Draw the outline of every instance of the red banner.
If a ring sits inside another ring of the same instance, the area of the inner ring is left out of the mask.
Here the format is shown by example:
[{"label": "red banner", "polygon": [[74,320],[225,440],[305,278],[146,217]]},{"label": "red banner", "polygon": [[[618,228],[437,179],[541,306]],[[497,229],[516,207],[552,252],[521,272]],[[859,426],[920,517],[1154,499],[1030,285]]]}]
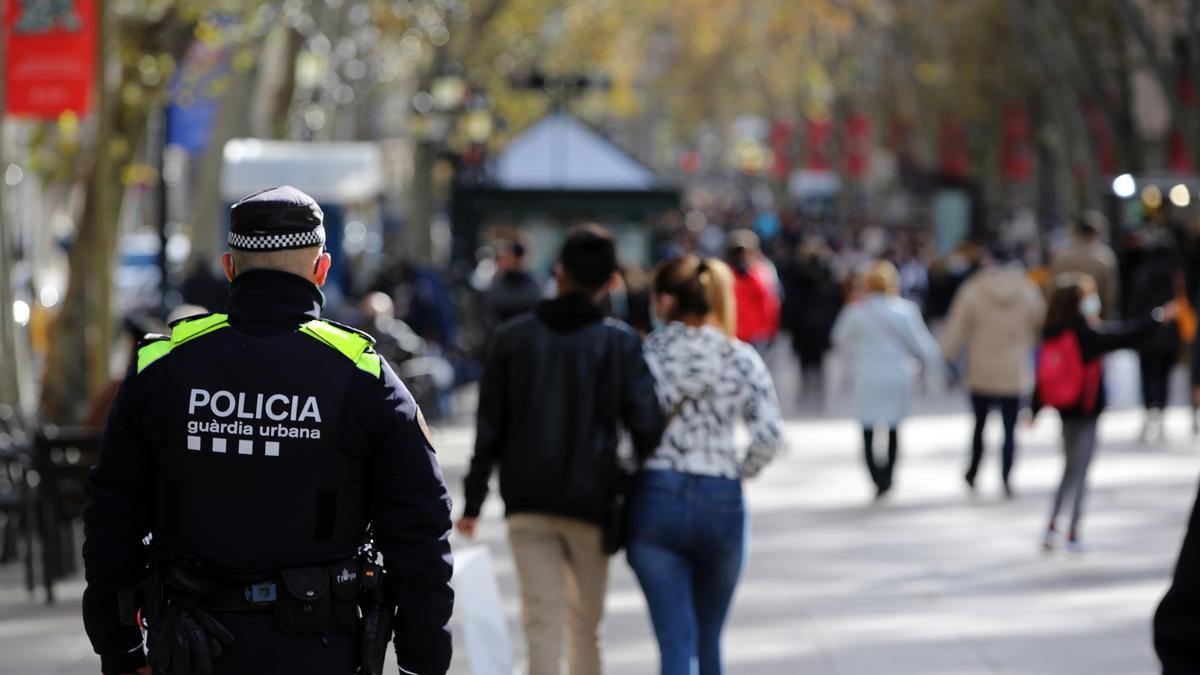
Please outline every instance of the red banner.
[{"label": "red banner", "polygon": [[1032,135],[1032,126],[1027,112],[1017,104],[1005,105],[1003,117],[1003,146],[1002,150],[1003,172],[1006,179],[1014,183],[1022,183],[1031,179],[1035,165],[1035,158],[1031,147]]},{"label": "red banner", "polygon": [[66,111],[86,113],[91,106],[96,32],[95,0],[7,0],[5,27],[7,37],[6,80],[7,112],[11,114],[54,119]]},{"label": "red banner", "polygon": [[1099,106],[1092,101],[1085,99],[1083,103],[1086,113],[1087,126],[1095,145],[1094,149],[1099,171],[1103,175],[1111,175],[1117,171],[1116,150],[1116,142]]},{"label": "red banner", "polygon": [[872,133],[870,120],[865,114],[855,113],[849,116],[845,123],[845,147],[844,158],[846,174],[851,178],[857,180],[865,178],[869,172],[872,149]]},{"label": "red banner", "polygon": [[806,137],[807,155],[806,168],[813,170],[829,170],[833,168],[833,163],[831,158],[832,150],[829,146],[834,132],[833,120],[827,118],[811,118],[806,121]]},{"label": "red banner", "polygon": [[1170,170],[1174,173],[1182,175],[1192,175],[1194,172],[1194,165],[1188,153],[1186,141],[1182,132],[1177,128],[1172,130],[1168,139],[1168,146],[1169,154],[1168,161]]},{"label": "red banner", "polygon": [[793,129],[790,123],[781,120],[777,120],[772,123],[768,141],[773,155],[771,173],[776,179],[784,180],[791,174],[792,166],[792,145]]},{"label": "red banner", "polygon": [[960,178],[966,177],[970,170],[970,158],[966,133],[956,119],[950,116],[946,116],[942,119],[940,135],[940,162],[942,171],[948,175]]}]

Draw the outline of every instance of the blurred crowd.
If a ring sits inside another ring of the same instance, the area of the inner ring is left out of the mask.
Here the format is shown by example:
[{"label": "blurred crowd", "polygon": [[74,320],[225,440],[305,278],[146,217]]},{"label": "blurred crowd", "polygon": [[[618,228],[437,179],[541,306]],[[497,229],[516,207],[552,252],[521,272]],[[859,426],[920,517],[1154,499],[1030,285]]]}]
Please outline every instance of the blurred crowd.
[{"label": "blurred crowd", "polygon": [[[1152,220],[1121,235],[1097,212],[1087,212],[1049,242],[1024,242],[1001,236],[968,241],[941,255],[929,230],[816,221],[788,215],[715,214],[681,220],[653,239],[653,270],[618,260],[618,242],[602,227],[572,230],[550,270],[533,267],[532,242],[518,234],[489,241],[472,263],[443,270],[395,259],[355,292],[331,294],[325,316],[371,333],[431,419],[475,415],[478,434],[459,531],[472,536],[494,466],[498,464],[521,591],[532,672],[556,672],[564,638],[573,672],[600,672],[596,633],[602,615],[608,554],[621,547],[643,586],[661,649],[663,672],[721,671],[720,634],[743,564],[748,539],[740,482],[758,473],[784,446],[781,410],[768,364],[779,350],[792,350],[800,371],[799,408],[821,415],[825,410],[826,366],[832,355],[847,363],[866,474],[882,501],[897,487],[903,447],[901,427],[916,397],[937,380],[964,391],[976,420],[965,458],[964,485],[973,493],[984,458],[987,419],[998,411],[1004,432],[999,457],[1003,495],[1014,497],[1018,418],[1052,407],[1062,416],[1063,473],[1041,538],[1044,549],[1082,552],[1088,472],[1097,449],[1097,423],[1106,406],[1105,355],[1135,349],[1140,367],[1144,442],[1162,441],[1172,372],[1191,363],[1191,391],[1200,394],[1194,299],[1200,286],[1200,237],[1184,226]],[[609,443],[608,416],[632,434],[636,465],[621,537],[609,551],[609,500],[620,475],[599,456],[562,461],[539,450]],[[185,301],[167,320],[223,308],[227,286],[206,268],[197,269],[182,289]],[[99,425],[112,401],[115,384],[94,399],[87,419]],[[157,326],[133,317],[125,323],[130,342]],[[749,447],[738,447],[731,432],[738,418],[751,430]],[[588,544],[595,527],[602,526],[605,551]],[[676,587],[681,575],[702,575],[690,588]],[[559,588],[563,573],[573,577],[573,592]],[[576,617],[565,629],[557,618],[564,610]],[[610,350],[625,362],[594,359]],[[477,403],[462,397],[477,382]]]}]

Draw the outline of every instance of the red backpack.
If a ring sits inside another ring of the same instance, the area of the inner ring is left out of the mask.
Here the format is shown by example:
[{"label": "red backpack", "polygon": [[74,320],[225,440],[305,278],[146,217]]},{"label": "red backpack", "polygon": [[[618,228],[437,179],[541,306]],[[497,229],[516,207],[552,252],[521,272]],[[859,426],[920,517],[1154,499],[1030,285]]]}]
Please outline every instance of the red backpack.
[{"label": "red backpack", "polygon": [[1099,391],[1101,368],[1101,362],[1098,358],[1089,363],[1084,363],[1078,338],[1074,330],[1065,330],[1058,335],[1045,341],[1038,356],[1036,376],[1037,386],[1041,401],[1044,405],[1060,410],[1080,408],[1089,412],[1094,410]]}]

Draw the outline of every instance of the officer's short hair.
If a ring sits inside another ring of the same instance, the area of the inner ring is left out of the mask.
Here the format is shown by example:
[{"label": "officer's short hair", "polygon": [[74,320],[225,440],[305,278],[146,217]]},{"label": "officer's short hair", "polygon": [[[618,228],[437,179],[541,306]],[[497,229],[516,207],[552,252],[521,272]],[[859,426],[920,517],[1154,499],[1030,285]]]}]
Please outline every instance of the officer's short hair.
[{"label": "officer's short hair", "polygon": [[583,290],[594,293],[600,291],[609,281],[618,268],[618,261],[615,243],[610,233],[598,225],[590,224],[577,227],[568,235],[561,249],[559,260],[563,272],[572,282]]},{"label": "officer's short hair", "polygon": [[259,251],[251,251],[235,249],[231,250],[235,269],[239,274],[246,271],[257,269],[281,271],[301,275],[311,274],[315,262],[324,247],[318,246],[295,249]]}]

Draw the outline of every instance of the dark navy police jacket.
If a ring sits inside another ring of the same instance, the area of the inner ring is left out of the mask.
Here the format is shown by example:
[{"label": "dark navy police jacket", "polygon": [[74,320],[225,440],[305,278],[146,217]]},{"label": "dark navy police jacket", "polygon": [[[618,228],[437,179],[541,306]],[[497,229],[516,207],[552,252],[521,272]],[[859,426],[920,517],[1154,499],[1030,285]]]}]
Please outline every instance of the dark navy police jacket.
[{"label": "dark navy police jacket", "polygon": [[[139,630],[122,625],[118,607],[119,590],[134,583],[144,571],[149,556],[188,559],[219,578],[261,579],[287,568],[327,565],[354,555],[370,527],[388,573],[390,591],[398,607],[394,641],[402,669],[423,675],[445,674],[450,664],[451,642],[447,626],[451,612],[450,498],[416,403],[387,362],[374,353],[370,338],[318,318],[324,297],[311,282],[289,273],[253,270],[237,276],[226,312],[175,323],[171,337],[147,341],[117,396],[89,482],[90,500],[85,513],[85,626],[106,673],[131,672],[144,664]],[[276,629],[270,611],[218,615],[237,640],[216,663],[217,673],[352,673],[357,653],[354,634],[334,631],[316,638],[286,635]]]}]

